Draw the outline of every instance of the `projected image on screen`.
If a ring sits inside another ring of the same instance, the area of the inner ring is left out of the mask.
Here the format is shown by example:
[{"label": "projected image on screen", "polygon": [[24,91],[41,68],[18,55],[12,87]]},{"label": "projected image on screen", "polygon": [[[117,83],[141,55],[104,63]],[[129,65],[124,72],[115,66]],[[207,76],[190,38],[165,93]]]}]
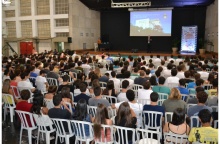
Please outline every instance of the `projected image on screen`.
[{"label": "projected image on screen", "polygon": [[172,14],[172,10],[156,10],[152,11],[131,11],[130,14],[130,36],[171,36],[171,24]]}]

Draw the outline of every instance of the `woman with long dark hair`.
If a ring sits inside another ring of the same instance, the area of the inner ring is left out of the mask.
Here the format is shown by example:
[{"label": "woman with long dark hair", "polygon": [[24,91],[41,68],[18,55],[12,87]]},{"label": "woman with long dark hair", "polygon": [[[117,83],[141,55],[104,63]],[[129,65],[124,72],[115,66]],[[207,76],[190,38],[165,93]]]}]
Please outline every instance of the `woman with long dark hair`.
[{"label": "woman with long dark hair", "polygon": [[[87,109],[87,103],[85,99],[80,99],[77,104],[75,110],[73,117],[74,120],[84,121],[87,122],[91,122],[91,116],[88,114]],[[85,132],[86,136],[90,136],[89,126],[87,125],[83,126],[85,127]]]},{"label": "woman with long dark hair", "polygon": [[107,83],[106,90],[105,88],[102,94],[105,95],[117,97],[116,96],[117,91],[114,89],[114,82],[111,80],[110,79]]},{"label": "woman with long dark hair", "polygon": [[[129,102],[123,102],[120,106],[118,110],[117,115],[115,118],[115,125],[125,127],[132,128],[136,128],[137,119],[135,114],[133,110],[130,107],[128,103]],[[131,144],[132,144],[132,132],[130,131],[128,131],[128,143]],[[116,141],[118,141],[118,134],[116,134]],[[121,141],[120,143],[122,143]],[[124,141],[125,143],[125,140]]]},{"label": "woman with long dark hair", "polygon": [[106,131],[103,130],[101,126],[102,124],[107,125],[112,125],[112,120],[109,119],[108,115],[108,111],[104,104],[98,104],[97,110],[96,111],[96,115],[93,121],[94,125],[94,133],[95,139],[99,140],[100,139],[102,138],[102,141],[105,141],[106,138],[106,142],[110,141],[111,139],[111,134],[110,129],[106,129]]},{"label": "woman with long dark hair", "polygon": [[38,115],[47,115],[48,113],[48,109],[45,105],[43,98],[43,96],[44,95],[40,94],[38,95],[33,98],[33,104],[31,108],[31,112]]}]

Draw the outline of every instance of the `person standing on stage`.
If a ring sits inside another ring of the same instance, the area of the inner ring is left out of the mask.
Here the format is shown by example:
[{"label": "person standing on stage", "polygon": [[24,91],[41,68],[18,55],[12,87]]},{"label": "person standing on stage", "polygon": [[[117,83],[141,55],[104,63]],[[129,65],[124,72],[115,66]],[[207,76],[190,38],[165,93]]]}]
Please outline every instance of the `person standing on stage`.
[{"label": "person standing on stage", "polygon": [[[98,44],[98,45],[102,43],[101,38],[99,37],[97,42]],[[98,47],[99,52],[100,50],[100,48]]]},{"label": "person standing on stage", "polygon": [[148,36],[147,43],[148,41],[147,46],[147,52],[151,53],[151,43],[150,45],[151,41],[150,36],[149,34]]}]

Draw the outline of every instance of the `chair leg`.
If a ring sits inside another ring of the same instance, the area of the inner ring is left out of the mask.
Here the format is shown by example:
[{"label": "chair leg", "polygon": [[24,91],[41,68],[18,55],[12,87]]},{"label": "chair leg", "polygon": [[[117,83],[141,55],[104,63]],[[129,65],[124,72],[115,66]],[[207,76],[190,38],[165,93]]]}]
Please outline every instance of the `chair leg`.
[{"label": "chair leg", "polygon": [[4,109],[4,121],[6,121],[7,108],[5,106]]},{"label": "chair leg", "polygon": [[39,136],[40,132],[38,127],[37,139],[37,144],[39,143]]},{"label": "chair leg", "polygon": [[32,144],[32,130],[28,130],[28,143],[31,144]]},{"label": "chair leg", "polygon": [[14,110],[13,108],[10,108],[10,116],[11,122],[13,122]]},{"label": "chair leg", "polygon": [[22,135],[23,129],[21,125],[20,136],[20,140],[19,144],[21,144],[22,139]]},{"label": "chair leg", "polygon": [[47,133],[46,131],[46,144],[50,144],[50,133]]},{"label": "chair leg", "polygon": [[66,136],[65,139],[65,144],[69,144],[69,136]]},{"label": "chair leg", "polygon": [[55,144],[57,144],[58,137],[56,133]]}]

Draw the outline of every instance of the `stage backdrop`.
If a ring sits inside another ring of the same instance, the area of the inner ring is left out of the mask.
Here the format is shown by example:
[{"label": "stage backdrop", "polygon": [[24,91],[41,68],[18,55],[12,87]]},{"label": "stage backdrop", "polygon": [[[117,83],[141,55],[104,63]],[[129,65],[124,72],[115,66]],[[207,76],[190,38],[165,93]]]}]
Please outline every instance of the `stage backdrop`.
[{"label": "stage backdrop", "polygon": [[[111,44],[111,48],[114,50],[130,50],[136,48],[140,50],[146,50],[147,44],[147,37],[143,36],[137,37],[139,36],[133,37],[132,36],[131,38],[129,28],[130,30],[130,12],[126,9],[115,9],[111,10],[101,11],[101,35],[108,35],[109,41]],[[172,14],[172,21],[171,36],[169,37],[151,37],[152,41],[151,42],[152,51],[155,52],[171,52],[172,50],[172,40],[175,38],[179,38],[177,39],[181,40],[181,34],[182,26],[186,26],[197,25],[198,27],[198,40],[200,37],[204,37],[205,30],[206,8],[207,7],[198,7],[196,8],[174,8]],[[179,43],[179,47],[180,49],[180,45]]]}]

